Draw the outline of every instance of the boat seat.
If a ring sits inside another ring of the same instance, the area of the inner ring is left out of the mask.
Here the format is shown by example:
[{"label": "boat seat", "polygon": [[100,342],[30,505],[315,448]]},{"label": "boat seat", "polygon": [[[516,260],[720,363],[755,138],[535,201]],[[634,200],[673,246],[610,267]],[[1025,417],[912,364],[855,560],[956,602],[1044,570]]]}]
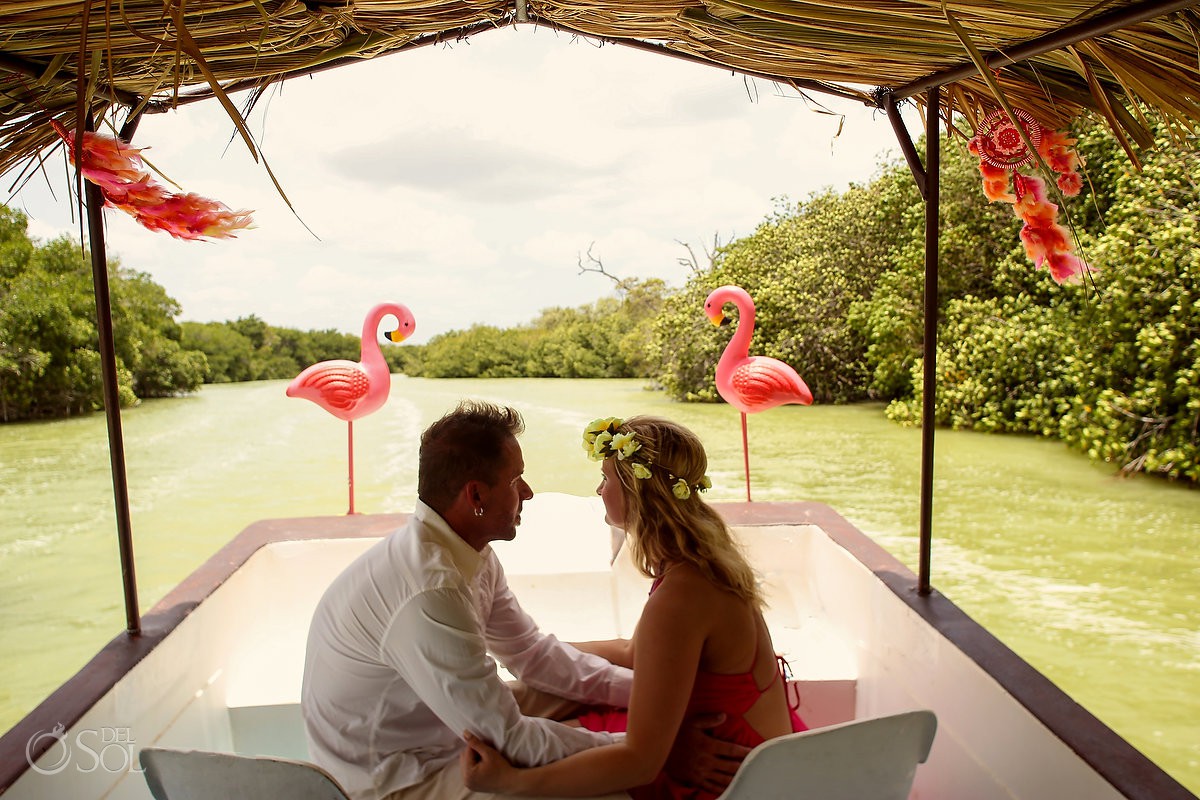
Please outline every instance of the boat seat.
[{"label": "boat seat", "polygon": [[348,800],[347,795],[331,776],[313,764],[281,758],[159,748],[142,748],[140,758],[147,784],[155,800],[271,800],[278,797],[293,800]]},{"label": "boat seat", "polygon": [[936,730],[936,715],[930,710],[918,710],[889,716],[848,722],[771,739],[752,750],[719,800],[789,800],[800,796],[832,800],[907,800],[918,764],[927,760]]}]

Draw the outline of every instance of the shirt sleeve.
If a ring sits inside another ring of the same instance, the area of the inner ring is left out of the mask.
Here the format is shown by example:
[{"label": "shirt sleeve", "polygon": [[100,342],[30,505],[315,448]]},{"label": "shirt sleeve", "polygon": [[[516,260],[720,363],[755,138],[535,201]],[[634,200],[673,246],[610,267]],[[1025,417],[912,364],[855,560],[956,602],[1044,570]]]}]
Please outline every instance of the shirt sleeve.
[{"label": "shirt sleeve", "polygon": [[612,664],[602,657],[583,652],[549,634],[542,632],[530,616],[525,612],[508,586],[502,570],[497,570],[492,579],[493,598],[490,616],[484,622],[487,645],[491,651],[510,672],[531,687],[576,701],[628,708],[632,681],[632,670]]},{"label": "shirt sleeve", "polygon": [[611,735],[587,731],[545,719],[522,716],[511,692],[496,673],[494,661],[489,657],[468,597],[456,588],[438,588],[420,593],[397,611],[382,641],[381,658],[397,670],[418,696],[448,728],[458,734],[469,730],[498,749],[517,766],[539,766],[585,749],[615,741]]}]

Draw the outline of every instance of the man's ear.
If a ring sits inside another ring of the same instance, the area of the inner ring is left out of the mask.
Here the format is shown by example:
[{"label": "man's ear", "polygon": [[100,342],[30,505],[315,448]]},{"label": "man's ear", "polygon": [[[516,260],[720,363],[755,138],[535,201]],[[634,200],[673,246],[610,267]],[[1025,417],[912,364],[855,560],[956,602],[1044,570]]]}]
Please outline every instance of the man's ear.
[{"label": "man's ear", "polygon": [[482,507],[488,486],[484,482],[476,480],[468,480],[464,485],[461,496],[467,501],[467,505],[472,509]]}]

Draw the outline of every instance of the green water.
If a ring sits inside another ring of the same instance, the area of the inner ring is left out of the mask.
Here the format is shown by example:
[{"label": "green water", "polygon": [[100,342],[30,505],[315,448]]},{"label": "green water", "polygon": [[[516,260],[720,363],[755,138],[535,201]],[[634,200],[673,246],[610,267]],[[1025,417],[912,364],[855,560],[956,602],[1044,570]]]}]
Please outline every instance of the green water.
[{"label": "green water", "polygon": [[[1200,791],[1200,492],[1143,479],[1125,480],[1054,443],[1020,438],[938,432],[933,584],[1188,787]],[[251,521],[269,517],[339,514],[346,510],[345,426],[310,403],[284,397],[284,381],[209,387],[192,398],[148,402],[124,414],[138,578],[143,611]],[[53,423],[0,426],[0,653],[0,729],[12,725],[124,627],[104,419],[99,416]],[[357,508],[366,513],[410,510],[416,493],[415,454],[420,430],[464,396],[485,397],[519,407],[529,424],[523,443],[529,481],[536,490],[586,494],[595,490],[599,469],[579,451],[580,428],[594,417],[648,412],[670,416],[694,428],[709,446],[714,499],[743,499],[738,415],[727,406],[679,405],[630,381],[434,381],[396,377],[388,405],[356,424]],[[920,432],[888,423],[877,406],[778,408],[749,420],[755,500],[802,499],[827,502],[915,568]]]}]

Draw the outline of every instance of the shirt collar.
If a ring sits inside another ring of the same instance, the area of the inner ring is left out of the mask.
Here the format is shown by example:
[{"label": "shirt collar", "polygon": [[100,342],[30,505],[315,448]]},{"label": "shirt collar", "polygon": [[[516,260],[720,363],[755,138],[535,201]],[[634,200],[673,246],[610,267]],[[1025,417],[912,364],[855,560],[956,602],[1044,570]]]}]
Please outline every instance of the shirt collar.
[{"label": "shirt collar", "polygon": [[413,515],[430,534],[429,539],[445,548],[456,568],[467,581],[471,581],[483,563],[488,547],[482,552],[477,551],[461,538],[437,512],[417,498]]}]

